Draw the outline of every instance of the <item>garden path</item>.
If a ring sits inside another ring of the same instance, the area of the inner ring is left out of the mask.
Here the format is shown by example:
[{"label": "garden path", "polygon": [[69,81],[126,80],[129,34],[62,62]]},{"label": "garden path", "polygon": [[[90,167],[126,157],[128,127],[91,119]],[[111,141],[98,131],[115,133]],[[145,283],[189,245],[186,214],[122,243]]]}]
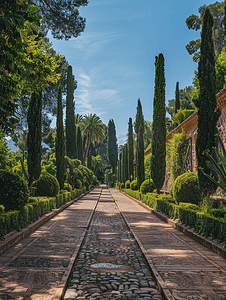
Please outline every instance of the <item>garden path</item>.
[{"label": "garden path", "polygon": [[9,249],[0,256],[0,300],[8,299],[27,300],[39,300],[60,299],[65,287],[66,282],[84,237],[102,190],[99,186],[70,206],[39,228],[27,238],[22,239],[19,243]]},{"label": "garden path", "polygon": [[205,247],[161,220],[145,208],[140,205],[115,189],[110,188],[110,191],[130,229],[140,246],[155,276],[165,295],[166,299],[185,300],[221,300],[226,299],[226,260],[217,254],[210,251]]},{"label": "garden path", "polygon": [[[96,188],[60,213],[42,226],[27,238],[23,239],[0,256],[0,299],[35,300],[60,300],[65,290],[68,277],[70,285],[64,297],[65,300],[80,299],[98,300],[105,299],[163,299],[156,287],[155,278],[166,299],[173,300],[226,300],[226,260],[165,223],[149,211],[114,188],[107,189],[105,185]],[[140,247],[135,243],[134,236]],[[123,221],[123,217],[127,224]]]}]

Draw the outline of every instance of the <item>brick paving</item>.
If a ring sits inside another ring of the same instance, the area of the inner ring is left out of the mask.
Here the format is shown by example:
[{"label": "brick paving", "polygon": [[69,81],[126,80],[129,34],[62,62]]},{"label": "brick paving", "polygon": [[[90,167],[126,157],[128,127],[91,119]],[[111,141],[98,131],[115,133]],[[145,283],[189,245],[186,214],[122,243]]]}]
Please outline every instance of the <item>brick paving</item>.
[{"label": "brick paving", "polygon": [[160,220],[156,216],[140,205],[127,197],[115,189],[110,189],[111,194],[137,240],[149,263],[167,299],[184,300],[184,299],[193,300],[226,300],[226,260],[220,256],[210,251],[205,247],[196,242],[181,232],[176,230],[166,223]]},{"label": "brick paving", "polygon": [[[10,299],[27,300],[60,300],[63,293],[65,300],[84,299],[94,300],[113,299],[138,299],[146,300],[150,299],[189,300],[226,300],[226,260],[165,223],[145,208],[113,188],[100,186],[67,208],[58,215],[50,220],[28,237],[23,239],[0,256],[0,300]],[[69,277],[69,286],[65,294],[64,292]],[[158,290],[158,286],[162,293]]]},{"label": "brick paving", "polygon": [[9,249],[0,256],[0,299],[37,300],[60,299],[73,264],[84,237],[92,215],[99,198],[102,188],[96,188],[91,192],[70,206],[58,215],[47,222],[28,237],[22,240],[14,246]]},{"label": "brick paving", "polygon": [[94,300],[101,299],[124,299],[163,300],[161,294],[156,287],[156,283],[144,258],[130,231],[124,221],[115,203],[112,198],[108,189],[104,188],[101,195],[92,220],[88,233],[85,238],[71,276],[71,283],[64,297],[65,300],[84,299]]}]

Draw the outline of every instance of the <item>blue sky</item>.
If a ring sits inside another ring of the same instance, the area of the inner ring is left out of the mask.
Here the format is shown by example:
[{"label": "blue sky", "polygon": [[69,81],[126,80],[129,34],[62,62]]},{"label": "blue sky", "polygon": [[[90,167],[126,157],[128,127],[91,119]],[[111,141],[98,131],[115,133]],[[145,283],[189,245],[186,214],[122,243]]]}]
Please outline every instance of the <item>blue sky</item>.
[{"label": "blue sky", "polygon": [[78,83],[78,87],[74,94],[76,109],[75,113],[83,114],[96,113],[107,126],[109,119],[114,119],[119,144],[125,144],[129,117],[135,120],[137,101],[140,97],[145,120],[152,121],[155,71],[154,64],[155,58],[159,53],[163,53],[165,60],[166,94],[166,102],[174,97],[176,84],[178,80],[181,88],[192,84],[192,80],[197,64],[192,61],[192,57],[187,53],[185,46],[189,41],[200,37],[200,33],[188,29],[185,23],[186,18],[192,14],[198,14],[198,9],[201,5],[213,3],[213,1],[193,0],[161,0],[157,1],[151,0],[136,1],[132,0],[90,0],[88,6],[81,8],[80,15],[86,18],[87,22],[85,30],[78,38],[67,41],[50,39],[55,50],[66,57],[73,69],[73,73]]}]

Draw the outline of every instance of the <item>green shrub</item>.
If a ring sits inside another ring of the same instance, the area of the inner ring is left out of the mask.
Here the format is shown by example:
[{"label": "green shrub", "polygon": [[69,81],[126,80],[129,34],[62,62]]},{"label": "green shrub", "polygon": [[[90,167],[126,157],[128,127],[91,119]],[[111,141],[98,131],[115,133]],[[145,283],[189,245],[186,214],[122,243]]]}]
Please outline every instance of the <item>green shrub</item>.
[{"label": "green shrub", "polygon": [[5,211],[5,209],[3,205],[0,205],[0,214],[4,213]]},{"label": "green shrub", "polygon": [[9,172],[5,170],[0,170],[0,204],[4,206],[6,212],[12,210],[18,210],[22,209],[25,204],[28,200],[29,195],[29,191],[27,185],[27,184],[24,179],[17,174],[15,173]]},{"label": "green shrub", "polygon": [[133,180],[130,184],[130,189],[133,190],[138,190],[137,180]]},{"label": "green shrub", "polygon": [[29,197],[28,203],[38,202],[39,200],[39,198],[37,197]]},{"label": "green shrub", "polygon": [[130,180],[127,180],[125,183],[125,189],[130,189]]},{"label": "green shrub", "polygon": [[64,183],[64,188],[63,189],[68,191],[71,192],[72,192],[72,186],[70,184],[66,183]]},{"label": "green shrub", "polygon": [[202,201],[201,195],[201,191],[198,185],[198,174],[194,172],[189,172],[181,175],[176,178],[174,185],[173,192],[173,196],[178,204],[181,202],[189,203],[198,204]]},{"label": "green shrub", "polygon": [[55,196],[57,195],[60,189],[59,183],[57,179],[53,175],[49,174],[42,174],[38,180],[37,179],[36,184],[37,189],[36,191],[38,196],[51,196],[49,197]]},{"label": "green shrub", "polygon": [[125,188],[125,184],[123,183],[121,183],[121,189],[124,189]]},{"label": "green shrub", "polygon": [[81,189],[82,187],[82,182],[78,179],[76,179],[74,184],[74,188],[77,189]]},{"label": "green shrub", "polygon": [[116,189],[120,190],[121,183],[119,182],[117,182],[115,186],[116,188]]},{"label": "green shrub", "polygon": [[154,191],[155,187],[152,179],[150,179],[150,185],[149,183],[149,179],[147,180],[146,180],[141,184],[140,191],[142,194],[151,193]]}]

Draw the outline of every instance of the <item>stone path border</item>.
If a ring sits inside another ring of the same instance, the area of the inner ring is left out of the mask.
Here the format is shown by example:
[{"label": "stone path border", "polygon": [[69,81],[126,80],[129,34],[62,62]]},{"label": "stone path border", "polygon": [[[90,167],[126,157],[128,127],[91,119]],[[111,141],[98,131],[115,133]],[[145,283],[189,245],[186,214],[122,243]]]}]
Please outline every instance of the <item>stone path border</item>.
[{"label": "stone path border", "polygon": [[44,215],[34,222],[17,232],[18,231],[11,233],[7,234],[7,237],[2,241],[0,241],[0,255],[3,253],[18,242],[24,238],[28,236],[37,229],[52,218],[77,201],[93,190],[91,189],[91,190],[86,192],[82,194],[78,197],[68,202],[60,207],[56,209],[54,209],[50,212]]},{"label": "stone path border", "polygon": [[167,216],[163,214],[159,211],[150,207],[147,205],[129,195],[128,196],[125,192],[119,191],[123,194],[134,201],[148,210],[162,220],[170,225],[174,228],[182,232],[196,241],[205,246],[210,250],[225,258],[226,258],[226,248],[222,245],[221,245],[214,240],[211,240],[211,238],[206,238],[202,236],[197,233],[192,229],[190,229],[184,225],[167,217]]}]

